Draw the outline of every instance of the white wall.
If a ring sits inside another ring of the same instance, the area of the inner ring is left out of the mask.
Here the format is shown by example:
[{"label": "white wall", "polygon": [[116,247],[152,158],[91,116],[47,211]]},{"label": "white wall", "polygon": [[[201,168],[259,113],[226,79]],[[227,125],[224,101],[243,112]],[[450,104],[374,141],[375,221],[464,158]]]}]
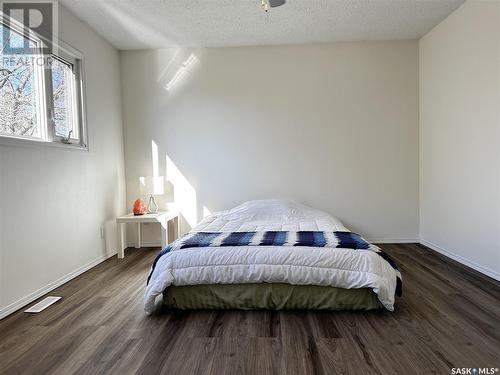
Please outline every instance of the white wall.
[{"label": "white wall", "polygon": [[[185,219],[183,229],[187,229],[201,218],[204,206],[212,212],[229,208],[247,200],[269,197],[283,197],[297,200],[325,210],[339,217],[347,226],[373,240],[405,241],[418,239],[418,43],[414,41],[345,43],[273,47],[257,47],[187,50],[177,49],[121,52],[128,208],[138,195],[137,176],[153,174],[154,169],[173,180],[175,200],[179,202]],[[179,75],[182,65],[192,53],[197,60],[168,91],[165,86]],[[146,227],[143,235],[146,242],[159,243],[158,228]],[[158,157],[152,158],[152,142],[156,143]],[[172,163],[167,166],[167,156]]]},{"label": "white wall", "polygon": [[469,0],[423,38],[420,42],[420,236],[423,243],[491,276],[500,279],[500,1],[473,1]]},{"label": "white wall", "polygon": [[[116,252],[116,232],[112,223],[116,215],[125,212],[125,190],[121,109],[119,53],[92,30],[60,6],[59,38],[85,53],[85,60],[89,151],[71,151],[48,147],[0,146],[0,317],[18,308],[47,289]],[[108,241],[100,239],[99,227],[106,225]]]}]

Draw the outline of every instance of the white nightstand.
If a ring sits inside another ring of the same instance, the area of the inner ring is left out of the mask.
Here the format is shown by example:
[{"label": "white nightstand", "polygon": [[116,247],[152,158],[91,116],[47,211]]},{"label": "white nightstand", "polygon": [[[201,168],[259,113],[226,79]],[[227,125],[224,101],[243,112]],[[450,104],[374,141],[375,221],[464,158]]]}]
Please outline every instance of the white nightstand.
[{"label": "white nightstand", "polygon": [[124,240],[125,223],[137,223],[137,237],[136,248],[141,248],[141,223],[155,223],[157,222],[161,224],[161,243],[162,249],[166,247],[168,240],[168,222],[175,219],[177,227],[177,235],[179,235],[179,211],[159,211],[161,212],[141,215],[129,214],[115,218],[118,225],[118,241],[119,247],[118,254],[118,258],[124,258],[125,238]]}]

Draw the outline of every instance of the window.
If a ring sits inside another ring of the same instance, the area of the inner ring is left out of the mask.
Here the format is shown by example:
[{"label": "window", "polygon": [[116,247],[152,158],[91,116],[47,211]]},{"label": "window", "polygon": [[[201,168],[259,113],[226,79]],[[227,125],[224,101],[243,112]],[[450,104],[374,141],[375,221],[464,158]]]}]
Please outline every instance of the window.
[{"label": "window", "polygon": [[14,23],[9,29],[9,40],[3,40],[5,24],[0,23],[0,133],[0,142],[22,142],[31,141],[41,143],[64,145],[83,148],[87,147],[85,126],[82,63],[82,55],[77,51],[61,42],[54,44],[54,52],[51,56],[33,55],[9,55],[3,53],[6,43],[22,45],[28,37],[30,46],[36,49],[40,42],[36,37],[23,35],[22,31],[15,30]]}]

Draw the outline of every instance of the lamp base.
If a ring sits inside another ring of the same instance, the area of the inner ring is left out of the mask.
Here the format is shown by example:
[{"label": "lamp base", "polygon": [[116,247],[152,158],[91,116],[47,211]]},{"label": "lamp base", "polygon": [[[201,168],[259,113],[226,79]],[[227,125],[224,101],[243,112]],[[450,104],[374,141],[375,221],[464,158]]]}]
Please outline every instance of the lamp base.
[{"label": "lamp base", "polygon": [[159,207],[155,199],[154,195],[150,195],[150,196],[147,208],[148,213],[158,213]]}]

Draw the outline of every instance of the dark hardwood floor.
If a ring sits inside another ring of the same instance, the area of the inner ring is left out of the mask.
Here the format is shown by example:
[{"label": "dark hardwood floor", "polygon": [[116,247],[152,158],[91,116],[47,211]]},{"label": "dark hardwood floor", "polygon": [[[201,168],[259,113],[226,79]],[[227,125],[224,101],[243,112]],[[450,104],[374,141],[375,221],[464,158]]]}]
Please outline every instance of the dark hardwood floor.
[{"label": "dark hardwood floor", "polygon": [[381,245],[399,263],[404,279],[404,294],[397,300],[395,312],[381,311],[360,312],[266,311],[169,311],[160,309],[155,315],[147,317],[143,312],[143,293],[147,271],[158,249],[129,249],[124,260],[112,258],[52,292],[64,298],[40,314],[29,315],[20,311],[0,321],[0,374],[174,374],[451,374],[451,367],[500,367],[500,283],[418,245]]}]

